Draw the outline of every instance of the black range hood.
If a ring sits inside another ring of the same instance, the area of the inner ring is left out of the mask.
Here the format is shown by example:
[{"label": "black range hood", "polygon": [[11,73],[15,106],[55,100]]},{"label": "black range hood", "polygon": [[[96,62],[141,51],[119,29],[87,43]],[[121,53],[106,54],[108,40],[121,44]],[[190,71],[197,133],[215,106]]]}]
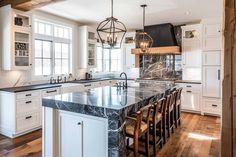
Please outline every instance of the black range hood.
[{"label": "black range hood", "polygon": [[152,37],[153,41],[153,46],[151,47],[156,47],[173,46],[178,46],[174,31],[174,26],[172,24],[168,23],[164,24],[160,24],[158,25],[146,26],[144,27],[144,31],[146,32]]},{"label": "black range hood", "polygon": [[[153,44],[151,49],[150,47],[150,51],[148,54],[170,54],[177,54],[177,55],[181,54],[180,49],[180,45],[178,45],[175,34],[174,27],[171,23],[167,23],[163,24],[160,24],[156,25],[146,26],[144,27],[144,31],[148,33],[152,38],[153,40]],[[132,49],[132,54],[139,55],[143,54],[142,53],[140,50],[140,49],[135,48],[137,49]]]}]

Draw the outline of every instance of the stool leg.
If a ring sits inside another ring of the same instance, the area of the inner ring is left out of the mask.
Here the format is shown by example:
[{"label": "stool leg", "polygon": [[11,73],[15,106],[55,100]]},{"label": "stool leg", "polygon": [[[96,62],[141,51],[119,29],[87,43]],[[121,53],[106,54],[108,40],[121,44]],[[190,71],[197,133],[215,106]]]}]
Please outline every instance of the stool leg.
[{"label": "stool leg", "polygon": [[168,110],[167,117],[167,129],[168,139],[170,136],[170,112]]},{"label": "stool leg", "polygon": [[161,126],[163,126],[162,122],[163,124],[163,120],[161,120],[159,125],[160,135],[160,142],[161,140],[160,144],[160,148],[164,147],[163,146],[163,129],[162,131],[163,127]]},{"label": "stool leg", "polygon": [[163,131],[163,136],[162,134],[163,138],[163,142],[165,145],[166,141],[166,119],[164,114],[163,119],[162,127]]},{"label": "stool leg", "polygon": [[134,148],[134,157],[138,157],[139,156],[138,153],[138,145],[139,147],[138,141],[138,137],[136,138],[135,136],[134,141],[134,146],[133,144]]},{"label": "stool leg", "polygon": [[155,157],[156,155],[156,126],[154,123],[152,132],[153,138],[153,153]]},{"label": "stool leg", "polygon": [[145,145],[146,157],[149,157],[149,131],[145,133]]}]

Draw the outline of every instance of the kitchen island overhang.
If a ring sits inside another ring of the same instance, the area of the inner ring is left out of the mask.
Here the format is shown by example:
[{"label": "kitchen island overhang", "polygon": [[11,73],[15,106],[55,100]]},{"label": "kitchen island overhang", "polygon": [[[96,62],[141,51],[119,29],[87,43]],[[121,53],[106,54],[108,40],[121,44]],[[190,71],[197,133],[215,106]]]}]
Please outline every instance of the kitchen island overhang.
[{"label": "kitchen island overhang", "polygon": [[[97,135],[97,137],[101,136],[108,139],[101,140],[101,145],[98,145],[98,147],[102,145],[108,147],[103,150],[104,151],[97,150],[91,146],[91,150],[88,154],[89,148],[85,146],[83,142],[90,143],[85,140],[93,140],[95,138],[95,135],[93,139],[87,139],[83,138],[81,146],[84,157],[90,157],[92,149],[95,154],[101,153],[103,155],[101,157],[105,156],[114,157],[121,157],[126,156],[125,133],[124,134],[125,122],[125,118],[132,113],[138,111],[142,107],[148,104],[149,100],[153,98],[158,99],[169,93],[169,92],[175,88],[175,84],[159,83],[134,83],[130,84],[128,88],[119,88],[110,86],[97,88],[90,90],[82,92],[69,93],[50,97],[43,98],[42,102],[43,108],[43,133],[49,136],[43,136],[43,140],[45,151],[43,148],[43,153],[45,157],[47,157],[49,151],[49,155],[53,157],[58,155],[63,152],[62,147],[55,144],[56,140],[60,144],[60,140],[58,140],[60,132],[58,129],[64,129],[62,128],[58,128],[59,119],[58,113],[62,112],[65,113],[71,113],[75,116],[81,117],[94,119],[103,120],[104,128],[102,135]],[[90,130],[92,136],[96,130]],[[55,135],[49,137],[50,133]],[[92,126],[94,126],[97,124],[93,123]],[[89,141],[92,143],[94,141]]]}]

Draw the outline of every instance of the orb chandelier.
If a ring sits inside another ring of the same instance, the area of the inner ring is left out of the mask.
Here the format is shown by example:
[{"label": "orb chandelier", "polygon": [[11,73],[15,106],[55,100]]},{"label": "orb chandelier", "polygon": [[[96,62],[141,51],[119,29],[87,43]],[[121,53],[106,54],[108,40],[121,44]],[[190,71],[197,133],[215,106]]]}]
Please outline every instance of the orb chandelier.
[{"label": "orb chandelier", "polygon": [[148,6],[145,4],[140,6],[143,8],[143,30],[141,31],[136,33],[136,45],[138,49],[139,47],[142,53],[147,53],[149,52],[149,48],[152,47],[153,41],[153,40],[149,34],[144,31],[145,21],[145,8]]},{"label": "orb chandelier", "polygon": [[127,30],[124,24],[117,19],[118,18],[113,17],[113,0],[111,0],[111,17],[105,18],[107,19],[103,21],[98,25],[97,30],[98,35],[100,40],[102,44],[102,47],[106,49],[110,49],[121,48],[122,41],[124,37]]}]

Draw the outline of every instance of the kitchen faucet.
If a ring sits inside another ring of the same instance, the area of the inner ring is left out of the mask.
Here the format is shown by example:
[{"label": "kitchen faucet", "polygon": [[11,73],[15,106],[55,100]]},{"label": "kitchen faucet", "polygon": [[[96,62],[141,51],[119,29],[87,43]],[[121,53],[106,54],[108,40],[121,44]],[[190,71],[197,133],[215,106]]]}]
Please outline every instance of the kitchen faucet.
[{"label": "kitchen faucet", "polygon": [[121,78],[123,74],[124,76],[125,74],[125,83],[124,87],[127,88],[128,87],[127,80],[127,74],[124,72],[123,71],[120,75]]}]

